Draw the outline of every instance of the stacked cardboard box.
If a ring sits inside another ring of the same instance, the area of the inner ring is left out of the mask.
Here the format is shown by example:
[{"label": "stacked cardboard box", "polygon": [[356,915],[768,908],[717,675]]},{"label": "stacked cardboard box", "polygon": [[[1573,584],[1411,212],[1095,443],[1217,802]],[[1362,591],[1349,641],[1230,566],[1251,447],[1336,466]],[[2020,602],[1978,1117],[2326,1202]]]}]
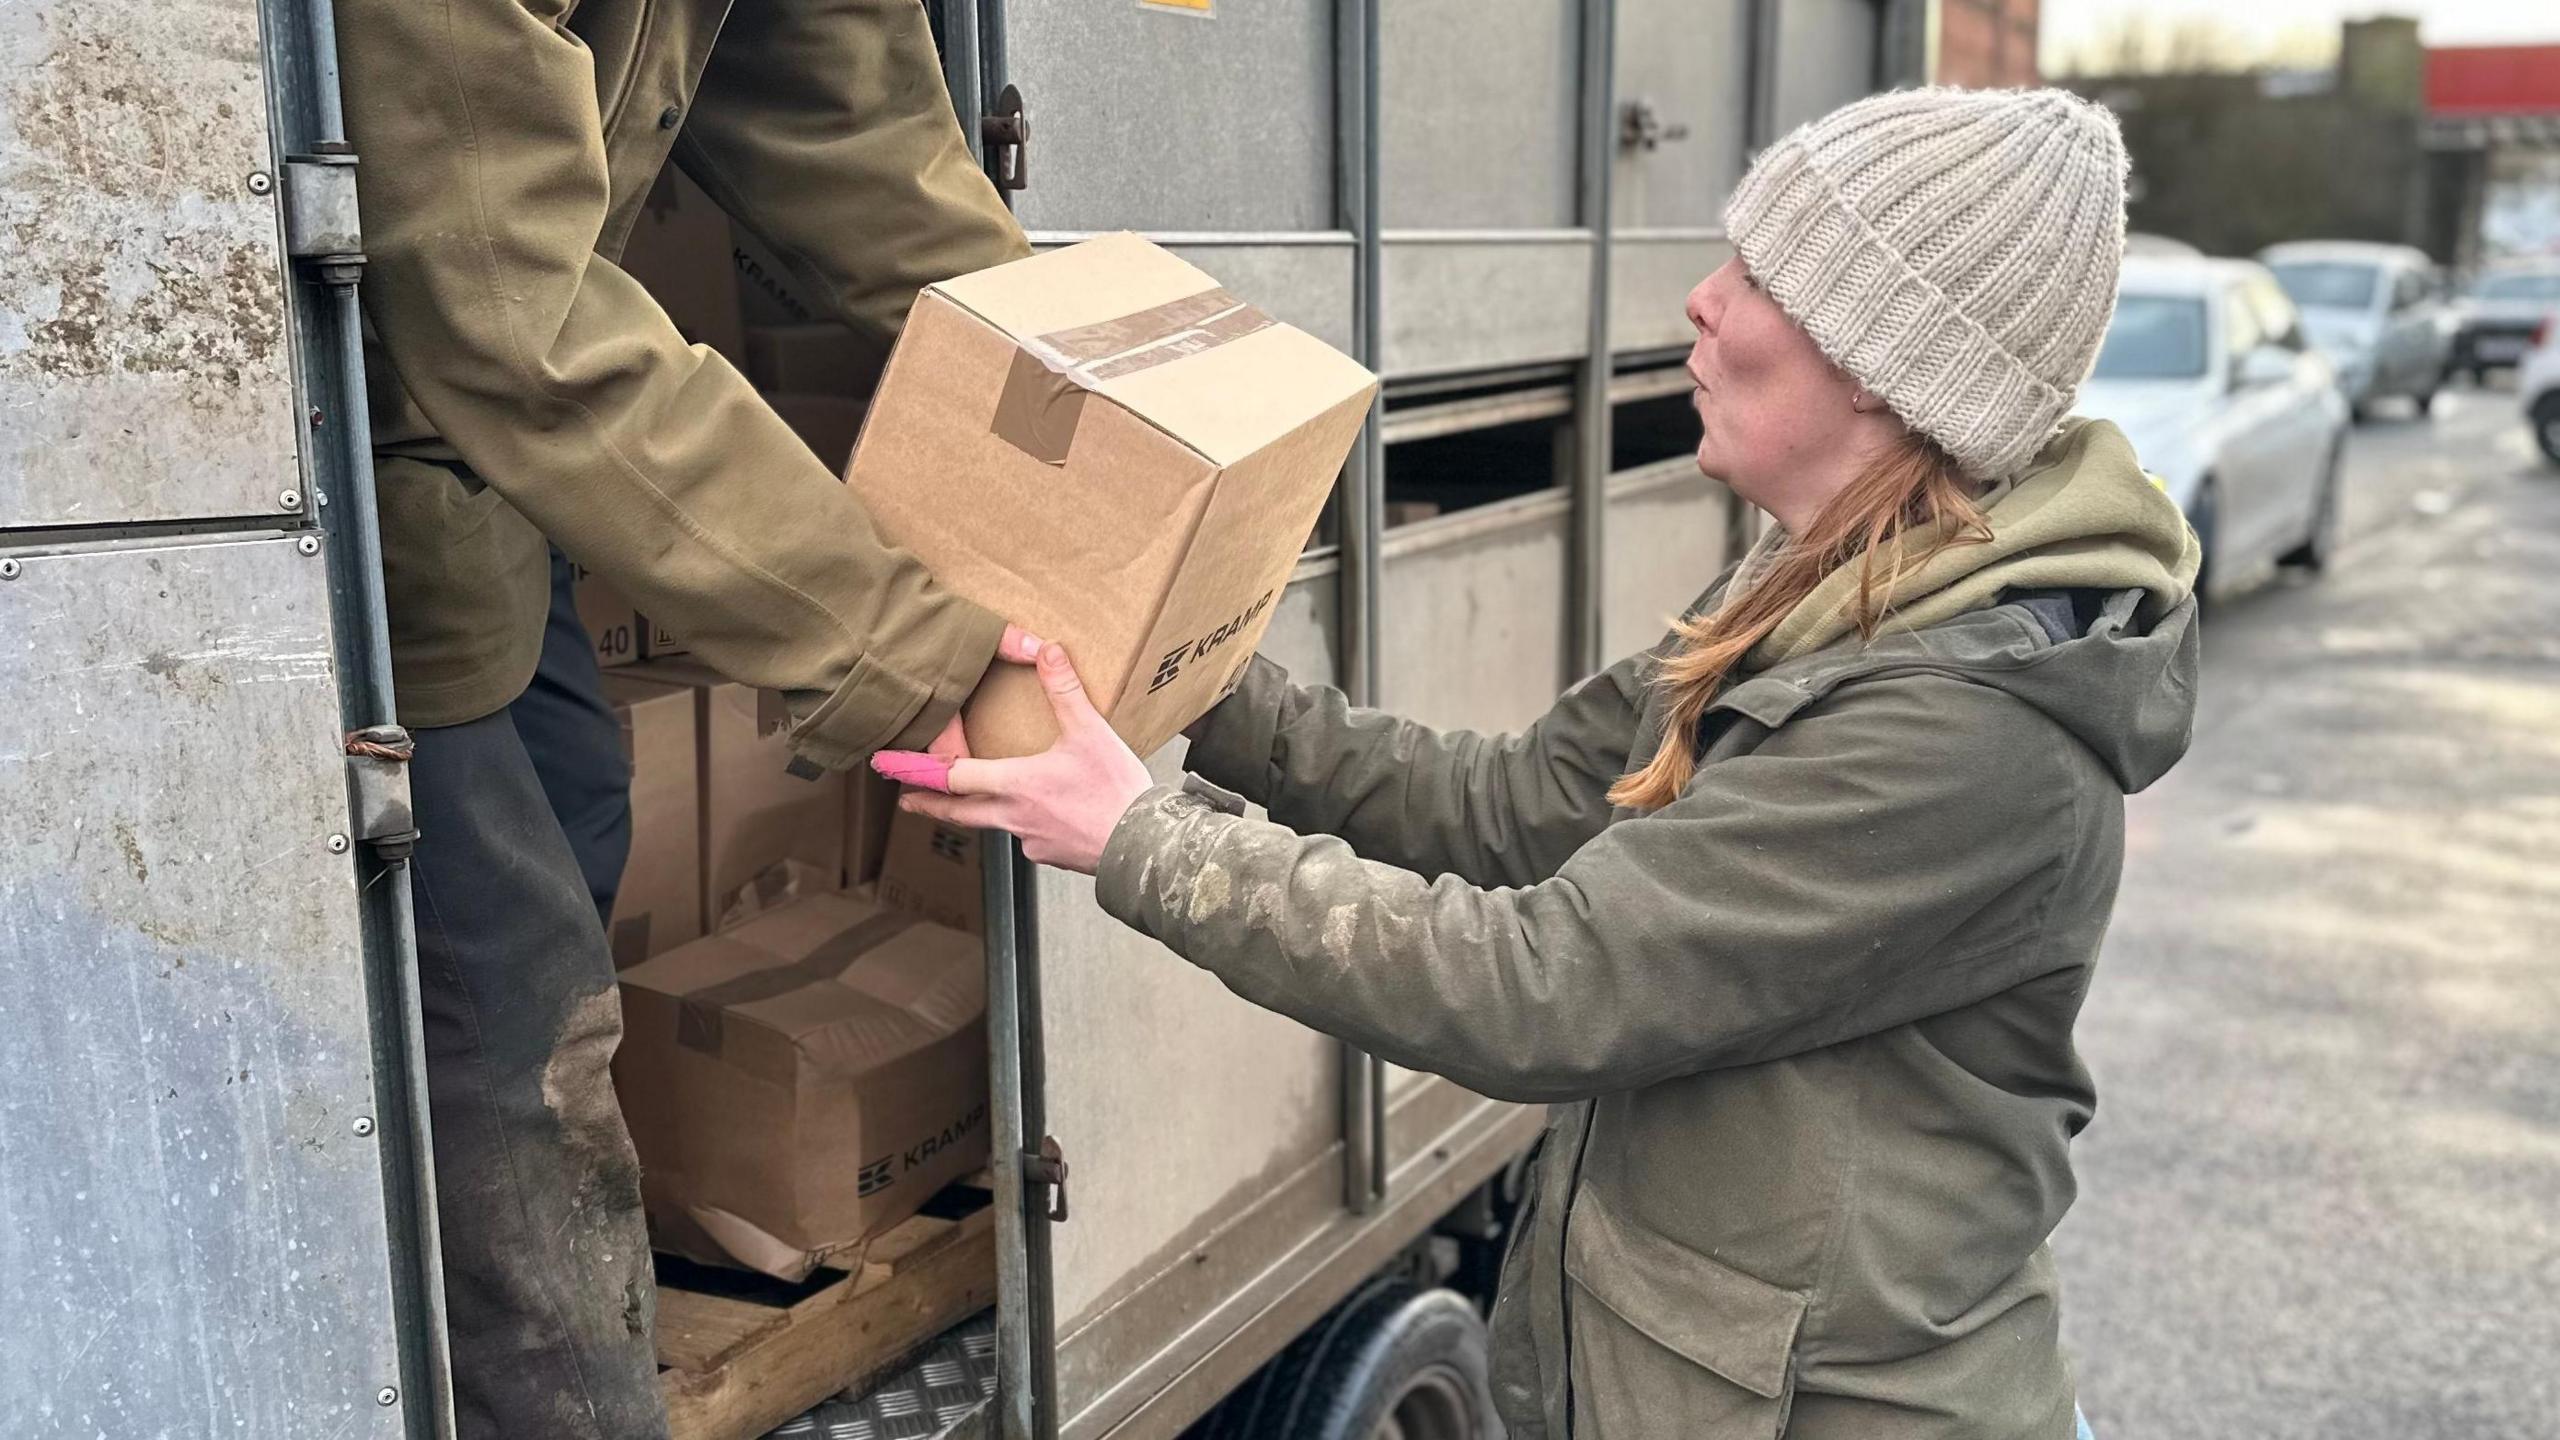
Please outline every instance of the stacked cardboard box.
[{"label": "stacked cardboard box", "polygon": [[985,970],[975,939],[854,897],[819,893],[804,897],[623,972],[624,1038],[615,1062],[617,1084],[640,1160],[653,1244],[678,1254],[798,1281],[820,1265],[852,1269],[866,1240],[915,1212],[936,1190],[984,1165],[988,1154]]},{"label": "stacked cardboard box", "polygon": [[877,890],[882,903],[942,925],[972,933],[983,933],[983,913],[979,833],[918,814],[896,813],[891,823]]}]

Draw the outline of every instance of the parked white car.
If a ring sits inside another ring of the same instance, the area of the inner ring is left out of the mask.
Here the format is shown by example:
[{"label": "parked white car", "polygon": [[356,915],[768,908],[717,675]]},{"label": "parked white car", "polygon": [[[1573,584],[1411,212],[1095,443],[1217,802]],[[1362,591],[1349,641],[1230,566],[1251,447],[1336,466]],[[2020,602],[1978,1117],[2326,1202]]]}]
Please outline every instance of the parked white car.
[{"label": "parked white car", "polygon": [[2560,307],[2560,260],[2504,263],[2479,273],[2455,304],[2457,324],[2449,364],[2453,369],[2469,371],[2475,384],[2482,382],[2489,367],[2517,364],[2534,345],[2535,333],[2549,311]]},{"label": "parked white car", "polygon": [[2517,387],[2526,417],[2542,454],[2553,464],[2560,464],[2560,311],[2547,312],[2533,338],[2533,346],[2519,363]]},{"label": "parked white car", "polygon": [[2301,312],[2308,339],[2332,362],[2354,419],[2362,421],[2374,400],[2396,395],[2409,396],[2424,416],[2448,370],[2454,318],[2443,302],[2441,278],[2429,257],[2412,247],[2364,242],[2306,241],[2269,246],[2259,256]]},{"label": "parked white car", "polygon": [[2326,566],[2337,540],[2339,473],[2350,417],[2329,363],[2307,344],[2298,312],[2264,267],[2241,260],[2147,258],[2128,259],[2122,271],[2117,309],[2091,377],[2081,388],[2078,413],[2113,421],[2127,433],[2143,466],[2159,478],[2195,528],[2206,550],[2200,589],[2212,598],[2279,563],[2317,571]]}]

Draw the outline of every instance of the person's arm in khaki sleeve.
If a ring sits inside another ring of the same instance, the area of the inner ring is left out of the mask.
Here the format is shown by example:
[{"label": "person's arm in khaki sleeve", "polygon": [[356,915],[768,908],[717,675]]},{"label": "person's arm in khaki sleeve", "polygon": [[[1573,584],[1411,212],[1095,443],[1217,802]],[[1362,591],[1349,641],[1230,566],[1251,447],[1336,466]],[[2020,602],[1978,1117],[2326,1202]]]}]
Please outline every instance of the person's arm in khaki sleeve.
[{"label": "person's arm in khaki sleeve", "polygon": [[340,0],[340,57],[371,264],[363,288],[370,316],[402,384],[471,467],[557,544],[680,632],[707,662],[738,681],[786,692],[797,716],[793,744],[816,763],[844,767],[883,745],[921,745],[937,733],[982,676],[1003,632],[1000,620],[935,585],[917,560],[882,543],[865,511],[723,358],[687,344],[638,282],[592,253],[608,207],[606,162],[587,51],[559,28],[560,0]]},{"label": "person's arm in khaki sleeve", "polygon": [[1022,232],[973,158],[956,121],[922,5],[915,0],[795,0],[734,8],[702,76],[676,146],[675,161],[717,202],[773,249],[797,285],[812,289],[843,318],[886,340],[898,335],[918,289],[1030,254]]}]

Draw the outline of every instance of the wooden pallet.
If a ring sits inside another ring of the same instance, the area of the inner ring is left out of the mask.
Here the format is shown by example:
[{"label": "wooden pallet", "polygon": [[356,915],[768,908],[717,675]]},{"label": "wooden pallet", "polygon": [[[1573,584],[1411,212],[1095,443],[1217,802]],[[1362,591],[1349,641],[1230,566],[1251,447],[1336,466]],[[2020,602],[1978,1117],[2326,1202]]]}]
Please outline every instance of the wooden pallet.
[{"label": "wooden pallet", "polygon": [[996,1283],[991,1197],[984,1174],[944,1190],[925,1211],[873,1240],[858,1272],[822,1271],[797,1285],[660,1256],[656,1330],[661,1378],[675,1440],[752,1440],[835,1394],[865,1388],[943,1330],[994,1304]]}]

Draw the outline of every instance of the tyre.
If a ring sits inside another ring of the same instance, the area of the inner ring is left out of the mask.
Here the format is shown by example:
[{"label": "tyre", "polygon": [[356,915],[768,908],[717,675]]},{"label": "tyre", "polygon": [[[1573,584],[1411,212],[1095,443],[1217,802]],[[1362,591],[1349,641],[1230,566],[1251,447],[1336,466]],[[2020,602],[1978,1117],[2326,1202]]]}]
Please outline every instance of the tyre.
[{"label": "tyre", "polygon": [[2342,446],[2333,446],[2324,466],[2308,528],[2301,543],[2280,558],[2279,565],[2317,575],[2326,571],[2338,545],[2342,514],[2339,492]]},{"label": "tyre", "polygon": [[1370,1284],[1297,1340],[1204,1422],[1201,1433],[1227,1440],[1477,1440],[1496,1433],[1489,1378],[1489,1343],[1484,1324],[1469,1301],[1451,1290],[1383,1279]]},{"label": "tyre", "polygon": [[2212,587],[2216,580],[2215,552],[2218,503],[2216,482],[2208,476],[2199,485],[2189,521],[2198,538],[2201,556],[2193,591],[2201,606],[2212,602]]},{"label": "tyre", "polygon": [[2554,464],[2560,464],[2560,389],[2553,389],[2539,396],[2534,402],[2530,412],[2536,441],[2545,459]]}]

